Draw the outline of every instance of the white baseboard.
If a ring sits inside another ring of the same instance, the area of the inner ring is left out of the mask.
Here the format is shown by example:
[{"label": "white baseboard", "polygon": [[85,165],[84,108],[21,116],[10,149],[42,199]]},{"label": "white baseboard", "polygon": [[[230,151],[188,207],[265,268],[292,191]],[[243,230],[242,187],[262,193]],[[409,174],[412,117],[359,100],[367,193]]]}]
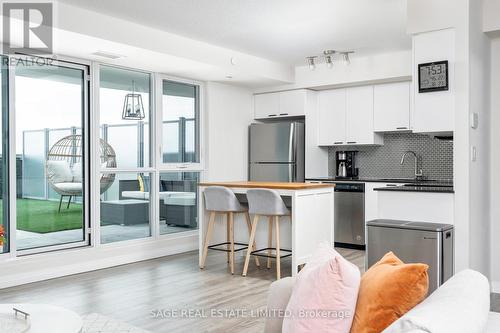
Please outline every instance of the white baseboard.
[{"label": "white baseboard", "polygon": [[96,248],[90,247],[19,257],[1,262],[2,272],[0,276],[0,289],[45,280],[70,275],[106,268],[132,263],[190,251],[198,250],[198,235],[191,234],[186,236],[180,235],[174,238],[169,238],[154,240],[150,240],[146,242],[134,242],[119,244],[110,244]]},{"label": "white baseboard", "polygon": [[491,281],[491,292],[496,293],[500,293],[500,281]]}]

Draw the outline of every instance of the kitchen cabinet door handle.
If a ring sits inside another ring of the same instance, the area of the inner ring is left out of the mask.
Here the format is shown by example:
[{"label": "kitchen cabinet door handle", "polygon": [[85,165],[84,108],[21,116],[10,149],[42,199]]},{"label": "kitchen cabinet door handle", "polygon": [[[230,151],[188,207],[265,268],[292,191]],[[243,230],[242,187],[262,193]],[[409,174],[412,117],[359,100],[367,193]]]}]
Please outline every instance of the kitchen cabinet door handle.
[{"label": "kitchen cabinet door handle", "polygon": [[396,129],[400,130],[405,129],[409,129],[406,127],[397,127]]},{"label": "kitchen cabinet door handle", "polygon": [[343,142],[342,142],[336,141],[338,142],[334,142],[334,144],[343,144]]},{"label": "kitchen cabinet door handle", "polygon": [[269,114],[268,117],[275,117],[278,115],[276,114]]},{"label": "kitchen cabinet door handle", "polygon": [[352,141],[348,141],[347,144],[355,144],[358,142]]},{"label": "kitchen cabinet door handle", "polygon": [[288,113],[281,113],[278,115],[283,116],[288,115]]}]

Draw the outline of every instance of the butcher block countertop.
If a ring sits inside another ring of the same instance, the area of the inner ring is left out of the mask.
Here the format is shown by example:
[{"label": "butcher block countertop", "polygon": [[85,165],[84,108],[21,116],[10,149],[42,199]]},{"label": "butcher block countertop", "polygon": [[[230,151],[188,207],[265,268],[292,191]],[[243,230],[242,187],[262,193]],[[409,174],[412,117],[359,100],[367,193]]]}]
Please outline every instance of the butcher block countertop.
[{"label": "butcher block countertop", "polygon": [[232,188],[265,188],[269,189],[292,190],[300,190],[321,188],[330,187],[334,187],[334,184],[305,183],[289,182],[269,182],[247,181],[233,181],[229,182],[205,182],[199,183],[199,186],[222,186]]}]

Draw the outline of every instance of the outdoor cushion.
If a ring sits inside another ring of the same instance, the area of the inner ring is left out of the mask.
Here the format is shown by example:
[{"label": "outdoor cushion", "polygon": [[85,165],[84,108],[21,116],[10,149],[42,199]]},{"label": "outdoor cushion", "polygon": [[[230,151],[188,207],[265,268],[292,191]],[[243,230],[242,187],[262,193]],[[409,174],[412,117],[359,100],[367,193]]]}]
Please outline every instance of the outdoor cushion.
[{"label": "outdoor cushion", "polygon": [[75,195],[81,195],[82,191],[82,183],[72,182],[67,182],[63,183],[57,183],[53,185],[62,192],[65,193]]},{"label": "outdoor cushion", "polygon": [[47,163],[47,178],[50,179],[52,184],[69,182],[73,182],[73,174],[70,167],[69,163],[63,160],[61,161],[56,161],[49,160]]},{"label": "outdoor cushion", "polygon": [[122,196],[123,198],[127,198],[136,199],[145,200],[149,199],[149,194],[148,192],[136,191],[124,191],[122,192]]},{"label": "outdoor cushion", "polygon": [[73,182],[81,182],[83,181],[82,174],[82,164],[81,162],[77,162],[76,164],[75,162],[71,170],[72,172],[73,178]]},{"label": "outdoor cushion", "polygon": [[[177,192],[171,191],[173,192],[159,192],[159,199],[163,200],[164,204],[173,205],[188,206],[192,206],[196,204],[196,193],[190,192]],[[122,198],[127,198],[143,200],[149,200],[149,192],[133,191],[122,191]]]},{"label": "outdoor cushion", "polygon": [[177,193],[173,195],[169,195],[164,197],[162,197],[162,193],[160,193],[160,198],[162,198],[164,203],[164,204],[168,205],[185,206],[192,206],[196,205],[196,193],[186,192],[184,193]]}]

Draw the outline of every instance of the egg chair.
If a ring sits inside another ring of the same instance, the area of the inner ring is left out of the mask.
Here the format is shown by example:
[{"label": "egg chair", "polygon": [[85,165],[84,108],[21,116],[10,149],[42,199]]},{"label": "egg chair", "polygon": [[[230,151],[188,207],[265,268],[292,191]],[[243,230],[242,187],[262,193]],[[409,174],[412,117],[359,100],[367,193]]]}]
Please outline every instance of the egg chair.
[{"label": "egg chair", "polygon": [[[62,203],[64,197],[69,197],[67,204],[67,209],[69,208],[72,198],[83,195],[82,156],[82,135],[69,135],[56,142],[50,149],[47,156],[46,165],[46,170],[47,180],[52,189],[60,195],[59,207],[58,211],[60,212]],[[116,155],[114,149],[105,141],[100,138],[99,145],[99,161],[102,168],[112,168],[116,167]],[[115,174],[106,173],[101,175],[100,182],[100,194],[104,193],[113,183],[115,179]]]}]

